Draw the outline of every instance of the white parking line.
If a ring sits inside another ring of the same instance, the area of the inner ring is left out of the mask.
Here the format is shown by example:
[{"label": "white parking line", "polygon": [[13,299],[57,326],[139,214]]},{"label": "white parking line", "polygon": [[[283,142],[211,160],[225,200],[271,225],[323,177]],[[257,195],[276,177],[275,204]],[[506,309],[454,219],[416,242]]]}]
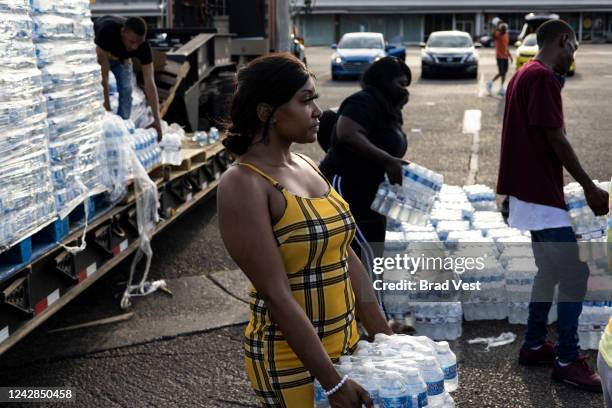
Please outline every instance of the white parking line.
[{"label": "white parking line", "polygon": [[480,140],[479,133],[481,129],[481,120],[482,112],[479,110],[464,110],[463,127],[463,134],[473,134],[473,135],[470,157],[469,172],[465,184],[470,185],[474,184],[476,180],[476,176],[479,168],[479,152]]}]

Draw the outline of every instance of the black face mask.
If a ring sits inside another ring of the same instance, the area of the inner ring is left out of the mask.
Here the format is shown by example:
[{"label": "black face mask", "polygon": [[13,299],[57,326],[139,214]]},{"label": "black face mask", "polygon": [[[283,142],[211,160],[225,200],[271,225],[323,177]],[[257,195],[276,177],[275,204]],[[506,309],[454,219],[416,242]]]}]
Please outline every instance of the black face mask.
[{"label": "black face mask", "polygon": [[397,86],[393,84],[390,84],[385,86],[382,90],[384,94],[388,99],[391,102],[392,106],[400,107],[405,105],[408,101],[408,96],[409,94],[406,88]]}]

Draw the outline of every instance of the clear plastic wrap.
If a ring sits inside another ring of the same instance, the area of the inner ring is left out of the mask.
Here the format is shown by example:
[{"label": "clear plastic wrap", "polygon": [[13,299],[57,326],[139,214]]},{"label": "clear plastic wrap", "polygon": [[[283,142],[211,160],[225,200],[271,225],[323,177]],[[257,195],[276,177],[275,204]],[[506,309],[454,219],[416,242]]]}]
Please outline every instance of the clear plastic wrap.
[{"label": "clear plastic wrap", "polygon": [[187,140],[185,132],[179,125],[175,123],[171,125],[164,121],[161,122],[163,136],[162,140],[159,144],[161,151],[161,163],[163,164],[180,165],[182,161],[182,155],[181,151],[182,147],[183,139]]},{"label": "clear plastic wrap", "polygon": [[42,72],[42,80],[41,84],[45,98],[49,127],[49,152],[57,209],[60,217],[64,217],[89,196],[106,190],[103,180],[104,164],[102,121],[103,115],[100,68],[96,61],[95,46],[93,42],[93,25],[90,20],[89,2],[85,0],[32,0],[33,37],[36,48],[37,65]]},{"label": "clear plastic wrap", "polygon": [[[147,172],[138,159],[134,151],[131,151],[130,158],[133,170],[133,178],[136,196],[137,218],[138,229],[140,238],[140,246],[132,261],[129,279],[120,304],[123,309],[128,309],[131,305],[131,298],[138,296],[145,296],[157,290],[161,287],[166,287],[166,282],[162,280],[152,282],[148,281],[148,276],[153,254],[151,246],[151,242],[156,226],[159,221],[158,208],[159,210],[159,200],[157,186],[150,178]],[[143,257],[145,257],[145,268],[140,281],[138,284],[133,284],[136,267]]]},{"label": "clear plastic wrap", "polygon": [[20,0],[0,0],[0,252],[8,248],[41,229],[57,217],[51,177],[47,133],[46,114],[42,92],[42,80],[41,73],[36,67],[35,50],[32,40],[33,23],[28,13],[28,2]]},{"label": "clear plastic wrap", "polygon": [[125,194],[127,182],[131,178],[132,172],[132,168],[131,157],[132,153],[131,142],[131,134],[127,122],[120,117],[112,113],[106,112],[103,120],[104,148],[104,179],[105,185],[110,194],[110,198],[113,202]]}]

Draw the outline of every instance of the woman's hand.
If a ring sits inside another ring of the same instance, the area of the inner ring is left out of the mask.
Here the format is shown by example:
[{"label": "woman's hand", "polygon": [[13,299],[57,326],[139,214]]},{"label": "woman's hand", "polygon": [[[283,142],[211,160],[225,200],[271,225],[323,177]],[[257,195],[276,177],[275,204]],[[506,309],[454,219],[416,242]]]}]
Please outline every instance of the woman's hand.
[{"label": "woman's hand", "polygon": [[402,166],[410,164],[405,160],[391,156],[385,161],[385,171],[389,180],[390,184],[397,184],[402,185]]},{"label": "woman's hand", "polygon": [[332,408],[360,408],[364,405],[368,408],[373,408],[373,402],[366,390],[361,387],[358,383],[350,379],[349,378],[341,388],[328,398]]}]

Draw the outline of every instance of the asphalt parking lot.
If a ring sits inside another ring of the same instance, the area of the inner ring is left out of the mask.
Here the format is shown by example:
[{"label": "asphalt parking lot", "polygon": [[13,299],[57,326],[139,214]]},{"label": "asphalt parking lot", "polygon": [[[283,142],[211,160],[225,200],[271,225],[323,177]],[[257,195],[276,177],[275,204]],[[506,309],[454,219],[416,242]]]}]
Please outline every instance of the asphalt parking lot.
[{"label": "asphalt parking lot", "polygon": [[[153,241],[154,256],[151,277],[170,279],[176,296],[169,300],[160,294],[134,305],[135,320],[113,325],[58,334],[47,333],[50,329],[121,313],[118,303],[129,265],[123,264],[0,358],[0,386],[71,386],[77,391],[79,406],[122,407],[255,407],[256,403],[243,370],[241,339],[243,315],[224,319],[230,310],[246,310],[244,300],[245,279],[232,271],[236,268],[224,249],[219,236],[214,200],[196,208]],[[479,95],[482,79],[420,79],[419,48],[408,49],[407,62],[413,73],[410,102],[404,109],[405,129],[410,141],[406,158],[443,174],[448,184],[464,184],[468,176],[473,136],[462,134],[462,120],[465,109],[478,109],[483,111],[476,182],[494,187],[496,182],[503,99]],[[522,336],[525,328],[500,321],[465,323],[463,337],[452,345],[459,358],[460,388],[454,395],[457,406],[469,408],[552,408],[603,407],[601,395],[585,393],[551,381],[548,368],[525,369],[515,362],[520,342],[485,352],[482,347],[468,345],[466,339],[512,331]],[[612,143],[609,121],[612,116],[612,45],[582,45],[577,56],[577,74],[567,82],[563,93],[567,132],[586,170],[593,178],[604,179],[612,176]],[[337,107],[345,97],[359,89],[357,80],[332,81],[329,69],[331,50],[327,48],[307,48],[309,66],[316,74],[321,108]],[[496,68],[493,51],[481,50],[480,73],[486,78],[493,77]],[[324,156],[317,144],[294,147],[318,160]],[[208,296],[232,298],[224,307],[206,302]],[[221,288],[213,294],[206,285]],[[198,280],[203,286],[190,284]],[[131,324],[136,330],[126,330]]]}]

